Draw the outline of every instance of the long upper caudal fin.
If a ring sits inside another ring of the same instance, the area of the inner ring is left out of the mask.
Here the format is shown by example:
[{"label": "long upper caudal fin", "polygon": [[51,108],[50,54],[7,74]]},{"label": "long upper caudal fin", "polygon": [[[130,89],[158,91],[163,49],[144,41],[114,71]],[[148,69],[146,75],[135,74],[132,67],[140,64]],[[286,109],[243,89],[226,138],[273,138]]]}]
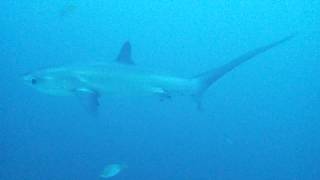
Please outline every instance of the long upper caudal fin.
[{"label": "long upper caudal fin", "polygon": [[282,39],[269,44],[252,50],[238,57],[223,65],[219,67],[200,74],[192,78],[194,79],[191,80],[196,81],[197,86],[198,86],[194,95],[198,98],[196,100],[200,102],[201,98],[201,96],[210,86],[213,83],[229,72],[243,63],[254,57],[267,51],[289,40],[295,36],[293,34]]},{"label": "long upper caudal fin", "polygon": [[134,62],[132,61],[131,54],[131,45],[129,41],[128,41],[124,43],[116,59],[116,62],[129,65],[134,65]]}]

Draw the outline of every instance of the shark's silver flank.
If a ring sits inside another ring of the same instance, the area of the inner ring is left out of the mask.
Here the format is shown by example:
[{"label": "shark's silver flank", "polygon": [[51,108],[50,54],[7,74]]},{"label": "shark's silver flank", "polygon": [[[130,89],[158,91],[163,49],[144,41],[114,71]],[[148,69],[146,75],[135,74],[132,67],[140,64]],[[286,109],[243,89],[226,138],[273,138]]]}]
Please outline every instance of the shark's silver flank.
[{"label": "shark's silver flank", "polygon": [[153,95],[158,96],[163,99],[168,99],[174,96],[191,96],[198,103],[199,109],[201,106],[201,98],[204,92],[215,82],[233,69],[250,59],[268,50],[285,42],[294,36],[289,36],[280,40],[250,51],[217,68],[213,69],[190,78],[183,78],[171,76],[139,69],[131,59],[131,46],[129,42],[124,43],[115,62],[107,64],[93,64],[73,66],[68,66],[44,69],[22,76],[25,82],[39,91],[52,95],[76,96],[84,100],[87,107],[92,111],[96,111],[99,104],[98,100],[101,95],[119,96],[144,96]]}]

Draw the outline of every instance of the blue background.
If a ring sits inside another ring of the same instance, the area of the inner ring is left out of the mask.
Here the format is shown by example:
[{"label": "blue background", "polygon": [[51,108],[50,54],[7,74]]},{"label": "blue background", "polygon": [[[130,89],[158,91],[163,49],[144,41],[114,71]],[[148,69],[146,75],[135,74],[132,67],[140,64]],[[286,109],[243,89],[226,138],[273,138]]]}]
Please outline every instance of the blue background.
[{"label": "blue background", "polygon": [[[79,180],[98,179],[104,166],[111,163],[125,163],[129,167],[112,179],[149,180],[232,180],[238,179],[253,180],[320,180],[320,81],[320,42],[319,24],[320,14],[320,1],[284,0],[280,1],[262,0],[241,1],[233,0],[157,0],[151,1],[97,0],[93,1],[83,0],[33,0],[27,1],[17,0],[0,1],[0,180],[38,180],[75,179]],[[101,99],[100,116],[95,119],[86,112],[75,97],[54,97],[39,93],[22,83],[21,74],[44,67],[75,63],[83,63],[95,61],[113,61],[124,41],[130,40],[133,47],[133,58],[139,66],[168,71],[187,77],[220,65],[249,50],[281,38],[294,32],[300,32],[296,38],[260,56],[236,69],[214,84],[205,95],[203,112],[197,111],[196,106],[189,98],[175,98],[171,101],[160,102],[157,98],[116,98],[105,96]]]}]

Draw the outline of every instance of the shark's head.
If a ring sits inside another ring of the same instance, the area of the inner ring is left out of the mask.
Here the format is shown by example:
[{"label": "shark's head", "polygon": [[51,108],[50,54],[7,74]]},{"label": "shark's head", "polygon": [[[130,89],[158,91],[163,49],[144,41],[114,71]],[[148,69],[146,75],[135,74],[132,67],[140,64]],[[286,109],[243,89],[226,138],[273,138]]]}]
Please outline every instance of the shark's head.
[{"label": "shark's head", "polygon": [[75,84],[74,78],[70,77],[70,75],[66,75],[65,71],[60,69],[44,69],[46,70],[41,70],[30,73],[24,74],[22,77],[24,83],[32,87],[41,92],[52,95],[68,95],[73,92],[72,91],[74,88],[74,82]]}]

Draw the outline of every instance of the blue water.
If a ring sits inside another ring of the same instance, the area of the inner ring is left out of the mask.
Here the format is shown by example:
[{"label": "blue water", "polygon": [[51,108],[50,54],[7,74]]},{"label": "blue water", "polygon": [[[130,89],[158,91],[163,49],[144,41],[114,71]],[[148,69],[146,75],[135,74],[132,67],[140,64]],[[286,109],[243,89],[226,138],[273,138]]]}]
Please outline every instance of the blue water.
[{"label": "blue water", "polygon": [[[14,0],[0,2],[0,155],[0,180],[97,180],[104,167],[112,163],[124,163],[129,167],[111,179],[120,180],[257,180],[320,180],[320,83],[318,79],[320,75],[320,23],[320,2],[295,0],[270,1],[252,0],[248,1],[226,0],[162,0],[146,1],[98,0],[94,1],[82,0]],[[138,66],[168,71],[188,77],[220,65],[249,50],[266,44],[295,32],[299,35],[286,43],[267,52],[233,71],[214,84],[204,96],[204,110],[199,112],[190,98],[174,98],[169,101],[160,102],[158,98],[117,98],[105,96],[101,99],[100,116],[96,118],[87,113],[75,97],[55,97],[42,94],[25,85],[20,78],[22,74],[44,67],[75,63],[85,63],[93,61],[113,61],[124,41],[129,40],[133,48],[133,58]]]}]

